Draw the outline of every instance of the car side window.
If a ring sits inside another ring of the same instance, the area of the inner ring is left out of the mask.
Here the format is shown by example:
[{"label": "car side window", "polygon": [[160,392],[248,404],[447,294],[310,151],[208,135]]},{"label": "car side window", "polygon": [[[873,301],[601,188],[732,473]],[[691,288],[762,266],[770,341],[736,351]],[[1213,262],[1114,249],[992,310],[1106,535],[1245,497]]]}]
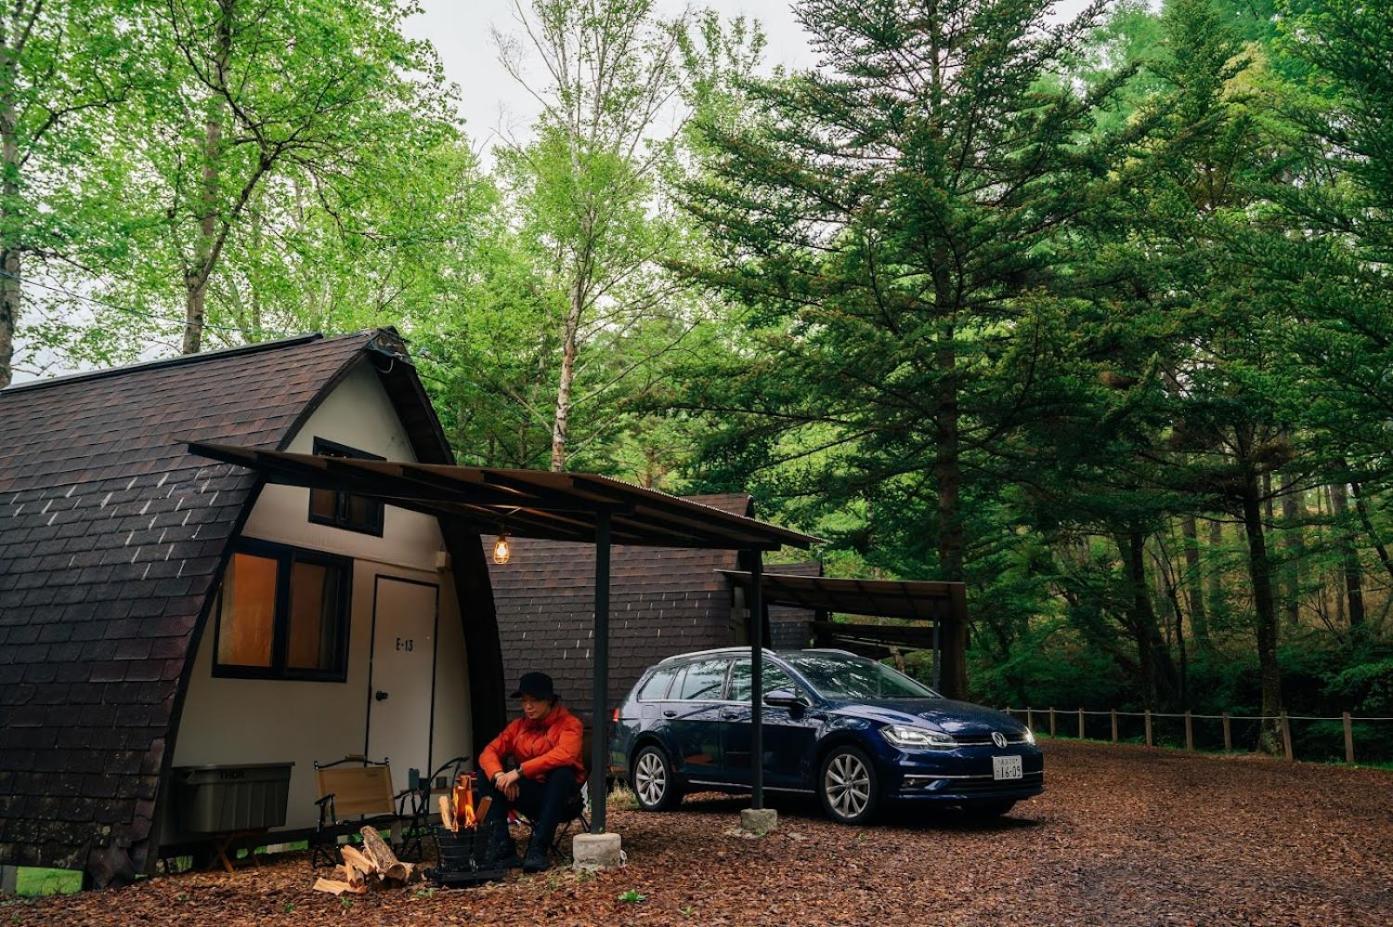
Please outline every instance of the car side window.
[{"label": "car side window", "polygon": [[677,671],[671,668],[657,669],[644,684],[638,693],[637,698],[641,701],[661,701],[667,697],[670,685]]},{"label": "car side window", "polygon": [[[736,661],[731,671],[727,699],[733,701],[749,703],[751,699],[751,662],[747,659]],[[780,688],[797,690],[797,687],[783,669],[773,663],[763,662],[762,669],[763,692],[767,693]]]},{"label": "car side window", "polygon": [[673,689],[677,694],[669,697],[683,700],[719,700],[724,686],[726,673],[730,661],[722,659],[708,659],[689,664]]}]

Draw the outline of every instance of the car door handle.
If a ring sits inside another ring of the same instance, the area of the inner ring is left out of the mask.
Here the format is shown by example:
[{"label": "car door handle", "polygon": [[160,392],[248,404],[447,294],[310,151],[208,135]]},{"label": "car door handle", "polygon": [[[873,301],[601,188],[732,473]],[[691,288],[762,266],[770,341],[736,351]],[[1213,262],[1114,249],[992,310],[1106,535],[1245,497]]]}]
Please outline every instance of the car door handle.
[{"label": "car door handle", "polygon": [[733,710],[725,710],[720,713],[720,718],[723,720],[735,720],[740,717],[740,713]]},{"label": "car door handle", "polygon": [[378,689],[375,693],[375,700],[380,702],[386,700],[390,695],[386,692]]},{"label": "car door handle", "polygon": [[677,717],[677,711],[668,709],[670,710],[663,710],[662,714],[664,718],[671,719]]}]

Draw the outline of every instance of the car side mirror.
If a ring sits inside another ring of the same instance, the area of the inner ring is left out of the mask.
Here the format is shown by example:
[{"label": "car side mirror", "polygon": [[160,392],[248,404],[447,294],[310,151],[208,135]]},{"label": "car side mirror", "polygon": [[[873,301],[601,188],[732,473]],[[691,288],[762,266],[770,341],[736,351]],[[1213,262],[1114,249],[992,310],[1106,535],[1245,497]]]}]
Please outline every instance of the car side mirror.
[{"label": "car side mirror", "polygon": [[771,691],[764,695],[763,704],[773,707],[781,707],[791,709],[797,709],[806,707],[806,703],[794,690],[787,688],[779,688]]}]

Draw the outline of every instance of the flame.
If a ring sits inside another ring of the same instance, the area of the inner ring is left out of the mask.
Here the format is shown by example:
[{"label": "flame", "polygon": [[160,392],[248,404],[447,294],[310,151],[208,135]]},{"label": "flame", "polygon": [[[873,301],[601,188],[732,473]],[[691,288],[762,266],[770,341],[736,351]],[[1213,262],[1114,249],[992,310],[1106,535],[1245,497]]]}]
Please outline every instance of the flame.
[{"label": "flame", "polygon": [[466,829],[474,829],[477,825],[477,821],[473,796],[473,784],[474,780],[472,774],[461,774],[458,779],[454,791],[454,795],[457,821]]}]

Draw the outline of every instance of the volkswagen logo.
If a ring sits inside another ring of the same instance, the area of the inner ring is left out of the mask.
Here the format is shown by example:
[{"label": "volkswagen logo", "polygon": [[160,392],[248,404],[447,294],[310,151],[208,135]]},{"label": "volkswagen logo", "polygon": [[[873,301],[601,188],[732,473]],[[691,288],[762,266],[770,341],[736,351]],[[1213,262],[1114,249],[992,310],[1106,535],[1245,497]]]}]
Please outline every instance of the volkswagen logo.
[{"label": "volkswagen logo", "polygon": [[997,730],[991,733],[992,740],[997,747],[1002,748],[1007,747],[1007,739],[1005,735]]}]

